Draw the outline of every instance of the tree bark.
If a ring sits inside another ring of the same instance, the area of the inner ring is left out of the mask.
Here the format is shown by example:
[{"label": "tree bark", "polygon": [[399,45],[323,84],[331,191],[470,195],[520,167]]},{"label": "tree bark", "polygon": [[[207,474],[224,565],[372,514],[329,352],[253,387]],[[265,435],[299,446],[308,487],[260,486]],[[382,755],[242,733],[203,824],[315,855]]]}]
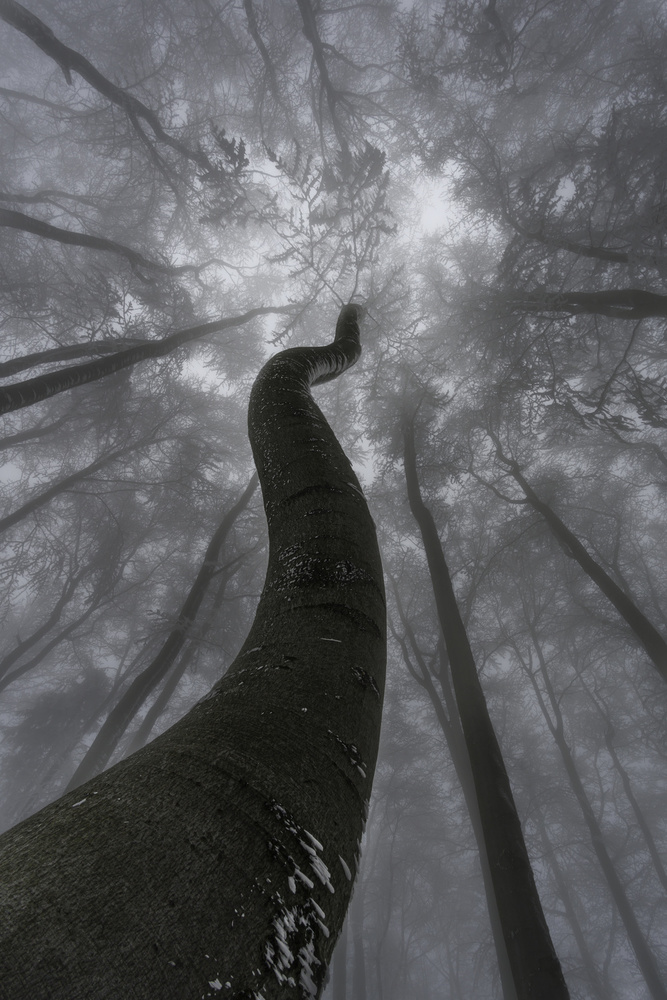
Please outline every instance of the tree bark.
[{"label": "tree bark", "polygon": [[73,388],[108,376],[144,360],[165,356],[178,348],[207,335],[240,326],[257,316],[292,311],[292,306],[282,307],[258,307],[238,316],[212,321],[178,331],[159,340],[145,342],[117,352],[103,359],[61,369],[55,372],[42,375],[0,389],[0,414],[10,412],[36,403]]},{"label": "tree bark", "polygon": [[[412,668],[406,644],[400,637],[396,636],[402,651],[405,663],[412,675],[428,694],[447,744],[468,812],[478,852],[490,924],[495,948],[504,1000],[517,1000],[515,986],[504,937],[488,856],[470,761],[460,723],[455,707],[453,693],[449,689],[449,679],[444,675],[447,664],[441,660],[439,678],[445,704],[437,693],[432,676],[419,650],[412,628],[403,611],[396,588],[394,588],[399,615],[419,668],[419,673]],[[444,659],[446,654],[443,648]]]},{"label": "tree bark", "polygon": [[500,298],[514,310],[524,310],[532,313],[551,312],[561,312],[573,315],[582,313],[602,315],[614,318],[634,320],[652,317],[659,317],[663,318],[667,316],[667,296],[635,288],[624,288],[587,292],[564,291],[560,292],[536,291],[521,291],[501,293]]},{"label": "tree bark", "polygon": [[309,386],[337,376],[357,359],[360,350],[356,306],[342,309],[333,345],[284,351],[265,365],[252,390],[249,415],[250,433],[269,525],[270,551],[266,582],[250,634],[228,672],[192,711],[148,746],[8,832],[0,841],[0,981],[11,1000],[113,1000],[225,996],[237,1000],[317,997],[349,900],[377,752],[386,654],[384,589],[374,526],[352,468],[309,392]]},{"label": "tree bark", "polygon": [[226,539],[236,519],[248,504],[257,486],[257,478],[255,474],[239,499],[224,516],[209,543],[201,566],[178,616],[177,623],[150,664],[136,676],[110,712],[68,784],[67,791],[77,787],[104,769],[129,725],[150,695],[166,676],[173,665],[189,635],[208,587],[217,568],[220,553]]},{"label": "tree bark", "polygon": [[508,469],[509,473],[521,488],[529,505],[542,516],[550,530],[568,556],[573,558],[613,605],[629,626],[643,647],[662,678],[667,682],[667,642],[644,614],[588,552],[584,546],[549,505],[540,499],[524,477],[517,463],[503,454],[499,440],[495,434],[488,432],[494,442],[499,459]]},{"label": "tree bark", "polygon": [[460,615],[444,554],[433,517],[422,498],[418,480],[413,425],[407,421],[404,425],[404,464],[410,508],[419,527],[429,568],[438,615],[450,662],[453,686],[473,776],[487,855],[515,989],[518,1000],[565,1000],[569,995],[543,913],[503,758],[492,724],[463,622]]},{"label": "tree bark", "polygon": [[533,816],[535,817],[543,847],[543,855],[545,860],[552,872],[558,893],[558,897],[563,906],[566,916],[574,937],[591,990],[597,1000],[609,1000],[614,994],[605,983],[598,969],[580,923],[568,881],[555,856],[555,849],[549,839],[544,816],[539,810],[533,810]]}]

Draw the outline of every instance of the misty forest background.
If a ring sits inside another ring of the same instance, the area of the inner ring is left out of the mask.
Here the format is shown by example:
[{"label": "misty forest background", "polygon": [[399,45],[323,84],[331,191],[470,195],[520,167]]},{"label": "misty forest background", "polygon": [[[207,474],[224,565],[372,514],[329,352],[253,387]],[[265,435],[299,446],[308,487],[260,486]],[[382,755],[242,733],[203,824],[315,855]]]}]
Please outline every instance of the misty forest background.
[{"label": "misty forest background", "polygon": [[[266,563],[265,522],[253,472],[244,419],[250,385],[263,361],[282,346],[330,343],[340,305],[364,302],[363,357],[352,373],[315,393],[362,479],[378,527],[390,605],[390,662],[383,739],[359,880],[325,996],[343,1000],[499,998],[500,986],[474,838],[450,751],[459,734],[423,544],[405,494],[404,429],[413,428],[422,495],[436,521],[518,804],[541,898],[573,998],[626,998],[658,996],[639,967],[628,929],[633,927],[667,980],[667,779],[666,705],[667,553],[667,12],[661,0],[233,0],[32,0],[30,13],[5,0],[0,5],[0,371],[4,387],[38,379],[1,397],[7,407],[2,440],[0,743],[1,822],[6,829],[63,792],[80,766],[92,773],[135,749],[180,718],[230,664],[252,621]],[[86,364],[94,379],[39,401],[40,375]],[[143,346],[222,318],[234,323],[155,357]],[[584,555],[642,616],[634,626],[614,607]],[[114,373],[120,351],[143,348]]]}]

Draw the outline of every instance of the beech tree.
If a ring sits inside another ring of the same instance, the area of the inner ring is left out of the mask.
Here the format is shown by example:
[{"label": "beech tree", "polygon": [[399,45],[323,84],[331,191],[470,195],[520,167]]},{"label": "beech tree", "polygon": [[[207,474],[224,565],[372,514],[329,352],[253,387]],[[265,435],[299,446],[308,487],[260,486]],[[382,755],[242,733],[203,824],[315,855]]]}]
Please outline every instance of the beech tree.
[{"label": "beech tree", "polygon": [[[384,589],[373,525],[351,466],[306,389],[336,376],[356,360],[360,351],[356,306],[347,306],[340,315],[334,343],[327,348],[295,348],[277,355],[258,375],[250,405],[250,433],[269,523],[270,551],[267,579],[252,629],[236,661],[208,696],[168,733],[115,768],[80,787],[3,836],[3,883],[2,987],[15,995],[90,996],[129,991],[146,997],[196,988],[212,995],[228,982],[236,994],[282,995],[286,987],[316,996],[346,911],[377,753],[385,663]],[[149,830],[166,810],[171,837],[154,839]],[[90,921],[100,895],[116,902],[99,913],[97,931]],[[232,930],[237,919],[245,921],[242,937]],[[147,833],[137,841],[137,824]],[[55,922],[54,899],[62,918]]]},{"label": "beech tree", "polygon": [[[297,841],[287,850],[328,916],[313,988],[326,1000],[499,999],[518,995],[499,915],[514,906],[510,874],[501,868],[497,900],[463,729],[476,752],[490,733],[524,885],[534,884],[508,924],[526,929],[533,913],[557,991],[586,999],[661,996],[666,976],[664,664],[667,620],[664,194],[665,14],[661,0],[490,0],[316,2],[133,0],[121,9],[92,0],[0,1],[0,400],[6,408],[0,419],[0,823],[4,829],[28,819],[88,773],[101,782],[143,767],[198,704],[236,662],[254,621],[269,553],[258,494],[236,516],[213,563],[206,556],[254,474],[244,426],[250,387],[270,355],[329,341],[332,313],[354,301],[365,305],[364,355],[354,375],[320,386],[321,404],[368,497],[388,578],[389,657],[383,733],[349,923],[328,982],[322,974],[344,909],[333,857],[329,898]],[[465,666],[483,712],[465,726],[452,681],[463,665],[449,655],[424,541],[407,496],[402,416],[414,414],[416,471],[432,552],[446,559],[448,606],[465,638]],[[270,930],[253,965],[286,995],[310,995],[296,965],[279,984],[264,945],[288,959]],[[509,929],[516,979],[529,996],[532,949]],[[299,784],[298,759],[292,771],[294,801],[315,812],[314,785]],[[244,761],[253,726],[224,735]],[[223,953],[182,940],[179,961]],[[92,800],[82,787],[69,802],[85,802],[63,814],[82,817]],[[199,994],[227,991],[213,967]],[[353,751],[331,743],[332,759],[351,769]],[[193,782],[213,780],[201,757],[191,761]],[[509,827],[485,824],[493,851]],[[171,837],[167,811],[150,828]]]}]

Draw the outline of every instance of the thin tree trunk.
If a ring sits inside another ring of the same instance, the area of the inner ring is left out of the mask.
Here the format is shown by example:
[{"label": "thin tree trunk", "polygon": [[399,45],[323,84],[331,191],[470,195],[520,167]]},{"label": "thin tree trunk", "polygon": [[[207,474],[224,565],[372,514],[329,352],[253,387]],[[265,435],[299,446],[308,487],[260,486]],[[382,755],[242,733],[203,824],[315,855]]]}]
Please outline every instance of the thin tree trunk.
[{"label": "thin tree trunk", "polygon": [[0,208],[0,226],[32,234],[65,245],[71,245],[99,251],[113,253],[124,258],[133,269],[142,268],[173,276],[191,272],[197,273],[212,262],[208,261],[201,265],[185,265],[173,266],[157,261],[150,260],[137,251],[115,241],[102,237],[65,229],[16,211]]},{"label": "thin tree trunk", "polygon": [[634,320],[652,317],[667,317],[667,296],[635,288],[624,288],[587,292],[566,291],[558,292],[528,292],[521,291],[501,292],[498,297],[500,301],[514,310],[528,311],[532,313],[559,312],[574,315],[582,313],[602,315],[627,320]]},{"label": "thin tree trunk", "polygon": [[558,897],[563,906],[578,949],[581,956],[584,969],[591,988],[597,1000],[610,1000],[612,994],[605,984],[592,955],[578,917],[568,882],[555,856],[554,848],[549,839],[543,815],[536,809],[532,814],[535,817],[543,847],[543,855],[545,860],[552,872],[558,892]]},{"label": "thin tree trunk", "polygon": [[88,478],[117,459],[141,447],[146,446],[144,442],[117,449],[57,482],[47,489],[38,494],[11,513],[0,519],[0,535],[7,530],[47,504],[56,497],[69,490],[78,483]]},{"label": "thin tree trunk", "polygon": [[34,440],[52,433],[73,415],[69,412],[51,424],[41,424],[33,428],[0,438],[0,452],[16,447],[29,441]]},{"label": "thin tree trunk", "polygon": [[309,393],[308,386],[336,377],[360,355],[356,306],[342,309],[333,345],[284,351],[263,367],[250,396],[250,434],[269,524],[270,551],[266,582],[251,631],[235,662],[206,698],[151,744],[6,833],[0,842],[0,981],[11,1000],[86,1000],[212,997],[283,999],[288,995],[317,996],[348,906],[378,746],[386,649],[383,579],[374,526],[352,468]]},{"label": "thin tree trunk", "polygon": [[640,264],[664,271],[667,265],[667,261],[658,255],[633,251],[629,252],[581,241],[597,237],[604,239],[608,238],[607,232],[592,233],[588,231],[578,234],[571,234],[569,238],[552,233],[531,230],[520,222],[508,208],[503,213],[504,219],[527,241],[537,242],[550,248],[563,249],[574,254],[603,261],[607,263]]},{"label": "thin tree trunk", "polygon": [[503,454],[498,436],[489,431],[490,436],[494,442],[499,459],[508,469],[509,473],[521,488],[529,505],[542,516],[550,530],[568,556],[575,560],[581,568],[609,600],[629,626],[643,647],[662,678],[667,682],[667,642],[649,620],[592,556],[548,504],[542,501],[525,479],[517,463]]},{"label": "thin tree trunk", "polygon": [[437,611],[449,658],[453,685],[475,785],[482,829],[502,927],[518,1000],[562,1000],[569,995],[542,910],[503,758],[492,724],[463,622],[460,615],[435,522],[421,495],[417,472],[413,425],[406,421],[404,428],[404,463],[409,503],[420,530],[431,577]]},{"label": "thin tree trunk", "polygon": [[444,694],[450,683],[444,674],[447,666],[445,650],[440,665],[440,680],[447,708],[437,693],[430,671],[422,656],[410,624],[403,610],[397,589],[394,585],[397,607],[401,621],[419,668],[419,673],[412,667],[408,650],[404,641],[394,633],[402,651],[405,663],[413,677],[424,689],[428,695],[445,738],[456,773],[463,793],[478,851],[487,907],[498,965],[504,1000],[516,1000],[516,992],[503,932],[483,831],[469,756],[453,699]]},{"label": "thin tree trunk", "polygon": [[259,31],[259,27],[253,5],[252,0],[243,0],[243,4],[246,15],[248,30],[261,56],[265,69],[267,79],[271,90],[276,100],[280,103],[280,95],[276,71],[268,51]]},{"label": "thin tree trunk", "polygon": [[66,606],[72,598],[78,585],[85,574],[85,570],[69,576],[59,597],[48,616],[27,638],[20,640],[12,650],[6,654],[0,662],[0,678],[4,677],[15,663],[48,633],[59,621]]},{"label": "thin tree trunk", "polygon": [[146,342],[129,338],[125,340],[121,339],[102,341],[92,341],[80,344],[66,345],[22,356],[0,364],[0,378],[6,378],[25,370],[45,364],[50,364],[82,357],[106,355]]},{"label": "thin tree trunk", "polygon": [[167,675],[187,640],[211,581],[218,567],[219,556],[229,533],[238,517],[247,506],[257,486],[257,476],[253,475],[252,479],[239,499],[225,515],[209,542],[202,564],[178,616],[177,623],[150,664],[136,676],[107,717],[90,747],[71,778],[66,790],[74,789],[103,770],[128,727],[149,696]]},{"label": "thin tree trunk", "polygon": [[577,800],[590,835],[593,847],[615,905],[621,918],[641,972],[653,1000],[667,1000],[667,989],[660,976],[656,960],[638,923],[633,909],[606,847],[602,831],[578,773],[575,761],[564,735],[563,720],[559,702],[552,687],[543,654],[535,632],[531,626],[531,638],[540,666],[540,672],[553,718],[548,709],[534,673],[523,661],[517,650],[517,656],[530,680],[546,722],[560,753],[572,790]]},{"label": "thin tree trunk", "polygon": [[213,599],[208,619],[203,625],[196,639],[191,640],[188,647],[173,670],[171,671],[165,684],[136,731],[128,745],[126,755],[131,754],[146,744],[155,725],[166,708],[180,681],[191,662],[200,644],[205,638],[216,618],[224,597],[226,586],[236,569],[224,573]]},{"label": "thin tree trunk", "polygon": [[613,729],[609,726],[605,732],[605,743],[615,768],[620,777],[626,796],[635,816],[638,825],[642,833],[656,873],[665,893],[667,893],[667,874],[650,828],[632,788],[629,776],[622,764],[613,745]]},{"label": "thin tree trunk", "polygon": [[667,872],[665,868],[652,832],[641,807],[634,793],[629,775],[619,758],[613,742],[615,731],[606,707],[599,697],[593,691],[580,673],[579,679],[601,718],[605,726],[604,737],[606,747],[615,769],[619,776],[627,799],[635,816],[638,826],[642,833],[650,856],[660,883],[667,895]]},{"label": "thin tree trunk", "polygon": [[68,83],[73,84],[71,75],[74,71],[95,90],[126,113],[130,122],[144,142],[148,138],[138,122],[143,121],[148,125],[157,140],[185,157],[207,173],[212,165],[203,150],[193,150],[165,131],[156,113],[132,94],[119,87],[101,73],[81,54],[58,39],[50,27],[25,7],[14,0],[0,0],[0,18],[25,35],[60,67]]},{"label": "thin tree trunk", "polygon": [[260,307],[250,310],[243,315],[212,321],[178,331],[159,340],[142,342],[138,345],[117,352],[103,359],[61,369],[55,372],[42,375],[0,389],[0,414],[10,412],[36,403],[73,388],[113,374],[144,360],[162,357],[183,346],[207,335],[240,326],[259,315],[290,312],[293,306],[281,307]]}]

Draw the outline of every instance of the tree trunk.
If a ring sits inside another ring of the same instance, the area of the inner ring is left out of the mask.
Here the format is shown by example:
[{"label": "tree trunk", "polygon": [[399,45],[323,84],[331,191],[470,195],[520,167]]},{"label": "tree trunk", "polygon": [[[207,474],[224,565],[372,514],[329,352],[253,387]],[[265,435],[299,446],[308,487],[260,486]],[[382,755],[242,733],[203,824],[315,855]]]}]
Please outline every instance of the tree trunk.
[{"label": "tree trunk", "polygon": [[464,625],[459,612],[444,554],[433,517],[422,499],[417,474],[413,425],[407,422],[404,427],[404,464],[410,508],[419,526],[429,567],[437,610],[450,662],[453,685],[474,781],[487,855],[515,989],[518,1000],[562,1000],[569,995],[542,910],[502,754],[493,728]]},{"label": "tree trunk", "polygon": [[479,806],[469,757],[446,671],[447,667],[446,652],[442,650],[439,679],[445,703],[437,693],[433,679],[421,654],[413,631],[401,605],[398,590],[394,587],[398,612],[419,668],[419,675],[411,666],[407,648],[403,640],[396,635],[408,669],[428,695],[445,738],[464,797],[477,847],[489,918],[497,960],[504,1000],[516,1000],[516,991],[502,928],[481,821]]},{"label": "tree trunk", "polygon": [[500,293],[499,299],[513,310],[520,310],[532,313],[559,312],[574,315],[582,313],[600,315],[629,320],[667,316],[667,296],[635,288],[625,288],[586,292],[566,291],[558,292],[536,291],[520,291]]},{"label": "tree trunk", "polygon": [[107,717],[67,786],[68,791],[77,787],[104,769],[129,725],[146,700],[165,677],[174,663],[189,635],[209,585],[218,566],[219,555],[226,539],[236,519],[247,506],[257,486],[256,474],[239,499],[224,516],[209,543],[201,566],[178,616],[177,623],[150,664],[136,676]]},{"label": "tree trunk", "polygon": [[147,342],[128,338],[126,339],[91,341],[79,344],[66,345],[26,355],[0,363],[0,378],[6,378],[25,370],[47,364],[54,364],[64,361],[82,357],[99,356],[118,352],[132,346],[136,346]]},{"label": "tree trunk", "polygon": [[66,245],[76,246],[103,252],[110,252],[122,257],[130,264],[133,269],[141,268],[172,276],[201,270],[205,265],[187,265],[173,266],[157,261],[150,260],[136,250],[106,238],[56,227],[46,222],[13,210],[0,208],[0,226],[13,229]]},{"label": "tree trunk", "polygon": [[503,454],[498,437],[489,431],[490,436],[494,442],[499,459],[508,467],[509,473],[521,488],[530,506],[543,517],[550,530],[568,556],[575,560],[613,605],[632,630],[663,679],[667,682],[667,642],[644,614],[588,552],[583,545],[558,516],[549,505],[540,499],[525,479],[517,463]]},{"label": "tree trunk", "polygon": [[0,534],[1,534],[63,493],[67,492],[78,483],[92,476],[101,469],[127,454],[150,445],[145,442],[139,442],[112,451],[81,469],[62,479],[35,496],[13,512],[0,519]]},{"label": "tree trunk", "polygon": [[549,839],[543,814],[538,810],[532,810],[539,832],[543,847],[543,857],[552,872],[558,893],[558,897],[563,906],[566,916],[574,937],[591,990],[597,1000],[610,1000],[614,995],[605,983],[593,957],[577,914],[576,908],[568,882],[555,856],[555,849]]},{"label": "tree trunk", "polygon": [[0,414],[10,412],[36,403],[73,388],[108,376],[144,360],[162,357],[182,346],[210,334],[239,326],[260,315],[293,311],[291,306],[283,307],[258,307],[238,316],[212,321],[178,331],[159,340],[145,342],[112,354],[105,358],[65,368],[29,379],[0,389]]},{"label": "tree trunk", "polygon": [[334,952],[332,969],[333,973],[333,983],[332,1000],[347,1000],[347,963],[348,951],[347,944],[349,925],[348,919],[346,919],[337,945]]},{"label": "tree trunk", "polygon": [[0,981],[11,1000],[147,1000],[224,995],[233,1000],[317,997],[349,901],[377,752],[386,651],[384,590],[374,526],[352,468],[307,389],[336,376],[357,360],[360,351],[356,306],[342,309],[333,345],[282,351],[258,375],[250,400],[250,434],[269,524],[270,550],[266,582],[250,634],[229,671],[187,716],[148,746],[16,827],[0,840]]},{"label": "tree trunk", "polygon": [[0,452],[14,448],[29,441],[44,437],[53,432],[70,418],[73,414],[69,412],[50,424],[40,424],[32,428],[12,434],[0,439]]},{"label": "tree trunk", "polygon": [[148,740],[155,725],[169,703],[181,679],[194,657],[199,645],[205,638],[213,623],[216,618],[223,600],[226,587],[235,570],[233,569],[224,573],[216,591],[207,620],[202,626],[197,637],[191,640],[188,647],[175,667],[170,673],[165,684],[131,739],[127,747],[126,756],[142,748]]},{"label": "tree trunk", "polygon": [[531,626],[531,638],[540,666],[540,672],[554,718],[552,719],[537,682],[536,673],[519,658],[530,680],[546,722],[560,753],[572,790],[576,798],[589,831],[593,847],[611,895],[622,921],[642,975],[653,1000],[667,1000],[667,989],[660,976],[656,960],[638,923],[632,906],[605,844],[602,831],[580,778],[573,755],[565,739],[562,715],[559,702],[552,687],[543,654],[535,632]]},{"label": "tree trunk", "polygon": [[147,136],[139,124],[140,120],[147,124],[159,142],[173,149],[205,171],[211,170],[211,163],[203,150],[193,150],[165,131],[157,115],[137,98],[105,77],[82,55],[59,40],[48,25],[15,0],[0,0],[0,18],[25,35],[60,67],[68,83],[72,84],[71,72],[76,72],[95,90],[124,111],[133,127],[143,140],[147,141]]},{"label": "tree trunk", "polygon": [[67,579],[60,595],[47,618],[26,638],[18,641],[16,645],[0,662],[0,680],[4,677],[16,662],[56,626],[59,621],[66,606],[75,594],[76,589],[87,571],[83,570],[75,574],[71,574]]}]

